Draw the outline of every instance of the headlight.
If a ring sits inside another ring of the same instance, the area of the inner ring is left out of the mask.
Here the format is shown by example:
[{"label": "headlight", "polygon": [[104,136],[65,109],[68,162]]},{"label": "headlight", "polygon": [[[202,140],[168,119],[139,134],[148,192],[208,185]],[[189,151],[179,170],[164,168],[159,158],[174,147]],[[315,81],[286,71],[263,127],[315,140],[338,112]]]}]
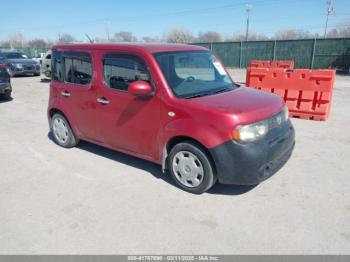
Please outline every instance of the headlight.
[{"label": "headlight", "polygon": [[239,141],[244,142],[249,142],[257,140],[261,138],[267,134],[268,130],[268,120],[264,120],[259,122],[247,125],[238,126],[233,132],[232,134],[232,138]]},{"label": "headlight", "polygon": [[279,113],[269,118],[262,121],[246,125],[237,126],[233,131],[232,134],[232,139],[237,141],[244,142],[249,142],[257,140],[261,138],[266,135],[268,131],[280,126],[288,120],[289,116],[289,112],[287,106],[285,106]]}]

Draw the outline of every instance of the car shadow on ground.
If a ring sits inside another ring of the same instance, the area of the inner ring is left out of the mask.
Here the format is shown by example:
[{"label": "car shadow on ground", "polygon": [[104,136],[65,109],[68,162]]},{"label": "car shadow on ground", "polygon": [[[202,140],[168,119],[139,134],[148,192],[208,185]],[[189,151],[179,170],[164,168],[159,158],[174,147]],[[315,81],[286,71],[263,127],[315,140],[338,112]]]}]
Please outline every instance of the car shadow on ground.
[{"label": "car shadow on ground", "polygon": [[27,75],[15,75],[10,77],[13,78],[27,78],[36,77],[40,77],[35,75],[29,74]]},{"label": "car shadow on ground", "polygon": [[51,82],[51,79],[45,78],[41,78],[40,82],[43,83],[47,83]]},{"label": "car shadow on ground", "polygon": [[4,103],[13,101],[15,99],[11,97],[12,98],[8,99],[2,98],[0,95],[0,103]]},{"label": "car shadow on ground", "polygon": [[[143,170],[153,175],[156,179],[161,179],[167,183],[175,187],[179,187],[175,183],[172,178],[168,172],[162,174],[161,166],[146,160],[135,157],[116,151],[85,141],[81,141],[77,146],[78,149],[84,150],[102,157],[108,158],[108,159]],[[218,183],[206,193],[210,194],[233,195],[239,195],[243,194],[251,190],[256,186],[246,186],[224,185]],[[54,142],[51,131],[48,134],[49,139]]]}]

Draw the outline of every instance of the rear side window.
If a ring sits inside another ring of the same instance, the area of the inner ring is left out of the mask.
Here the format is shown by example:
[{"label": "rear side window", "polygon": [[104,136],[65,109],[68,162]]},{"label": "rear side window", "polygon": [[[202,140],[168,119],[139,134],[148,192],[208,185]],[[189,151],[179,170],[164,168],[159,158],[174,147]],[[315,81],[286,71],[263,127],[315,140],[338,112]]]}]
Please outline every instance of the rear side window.
[{"label": "rear side window", "polygon": [[51,63],[52,79],[56,81],[61,81],[63,80],[62,67],[62,56],[61,52],[53,51],[52,56]]},{"label": "rear side window", "polygon": [[104,58],[103,65],[104,81],[110,88],[125,91],[127,91],[129,84],[135,81],[141,80],[145,81],[150,82],[150,77],[146,65],[142,59],[137,56],[133,55],[125,54],[107,54]]},{"label": "rear side window", "polygon": [[66,52],[68,53],[64,53],[64,78],[66,82],[84,85],[88,85],[91,81],[92,75],[92,64],[90,55],[88,53],[78,52]]}]

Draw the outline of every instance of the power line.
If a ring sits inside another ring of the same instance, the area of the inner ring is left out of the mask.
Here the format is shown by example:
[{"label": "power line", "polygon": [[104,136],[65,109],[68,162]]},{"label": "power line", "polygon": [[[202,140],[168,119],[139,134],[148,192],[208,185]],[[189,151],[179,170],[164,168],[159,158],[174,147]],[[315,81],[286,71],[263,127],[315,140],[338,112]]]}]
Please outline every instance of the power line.
[{"label": "power line", "polygon": [[[242,1],[232,4],[206,8],[194,9],[190,9],[172,12],[165,12],[149,14],[144,15],[132,16],[121,17],[115,18],[104,18],[92,20],[81,21],[74,23],[61,24],[36,27],[25,27],[22,29],[30,29],[34,30],[62,28],[66,27],[71,28],[77,26],[85,26],[88,24],[94,24],[104,22],[107,20],[110,22],[114,21],[115,22],[120,21],[124,22],[125,21],[129,21],[145,19],[150,18],[160,17],[183,16],[196,14],[210,13],[214,11],[220,11],[224,10],[238,7],[244,4],[246,0]],[[250,2],[254,4],[262,3],[264,4],[271,3],[275,4],[281,2],[278,0],[251,0]],[[291,0],[288,2],[298,2],[301,0],[297,0],[291,1]],[[11,29],[8,26],[7,29]],[[308,0],[303,0],[306,1]]]}]

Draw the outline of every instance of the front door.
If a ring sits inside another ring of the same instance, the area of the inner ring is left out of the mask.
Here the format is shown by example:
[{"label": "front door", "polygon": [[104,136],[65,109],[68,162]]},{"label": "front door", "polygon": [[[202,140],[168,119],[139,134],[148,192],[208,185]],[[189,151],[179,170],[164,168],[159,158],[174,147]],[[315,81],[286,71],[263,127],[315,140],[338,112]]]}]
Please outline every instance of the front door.
[{"label": "front door", "polygon": [[143,156],[150,159],[154,158],[157,147],[160,130],[160,104],[157,96],[134,96],[128,93],[128,85],[132,82],[138,80],[143,80],[152,83],[151,78],[144,60],[134,54],[116,53],[101,54],[101,79],[97,93],[97,98],[98,102],[97,107],[97,121],[98,129],[106,144],[127,151]]},{"label": "front door", "polygon": [[76,126],[86,139],[97,140],[96,127],[96,90],[94,87],[92,75],[92,59],[89,53],[81,52],[63,52],[63,79],[64,81],[59,87],[63,102],[66,103],[76,122]]}]

